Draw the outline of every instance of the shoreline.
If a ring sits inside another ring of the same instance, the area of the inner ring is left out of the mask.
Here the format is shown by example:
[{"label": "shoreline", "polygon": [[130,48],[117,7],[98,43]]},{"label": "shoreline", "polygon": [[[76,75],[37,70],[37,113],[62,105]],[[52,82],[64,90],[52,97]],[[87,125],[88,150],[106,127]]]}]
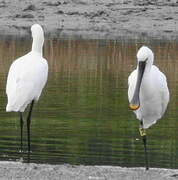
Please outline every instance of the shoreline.
[{"label": "shoreline", "polygon": [[31,163],[27,164],[27,163],[16,162],[0,161],[0,179],[11,179],[15,180],[18,179],[43,180],[54,179],[68,180],[72,180],[70,179],[76,180],[83,179],[88,180],[86,179],[97,180],[95,179],[102,180],[128,180],[132,179],[139,180],[174,180],[178,178],[178,169],[172,169],[154,168],[150,168],[150,170],[146,171],[145,168],[130,168],[114,166],[93,166],[75,165],[71,165],[67,164],[59,165],[39,164]]},{"label": "shoreline", "polygon": [[13,2],[9,1],[0,1],[0,8],[1,12],[0,19],[1,26],[0,31],[0,35],[15,36],[30,36],[30,28],[32,24],[37,23],[41,24],[44,28],[46,35],[51,38],[74,39],[118,39],[122,38],[129,39],[155,39],[178,40],[178,26],[177,22],[178,18],[177,15],[178,3],[172,0],[168,2],[163,3],[152,0],[144,4],[141,0],[137,1],[124,0],[121,2],[117,3],[112,0],[75,0],[77,1],[67,0],[59,1],[55,0],[52,2],[48,0],[33,0],[30,2],[26,0],[19,3],[18,0],[14,0]]}]

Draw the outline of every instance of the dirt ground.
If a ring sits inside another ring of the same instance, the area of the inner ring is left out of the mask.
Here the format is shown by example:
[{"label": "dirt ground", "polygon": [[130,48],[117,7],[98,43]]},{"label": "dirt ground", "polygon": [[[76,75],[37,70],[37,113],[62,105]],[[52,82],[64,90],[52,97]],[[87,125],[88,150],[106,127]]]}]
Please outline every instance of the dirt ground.
[{"label": "dirt ground", "polygon": [[130,38],[134,39],[145,38],[170,39],[176,39],[178,36],[178,1],[176,0],[29,0],[0,0],[0,35],[25,35],[30,32],[29,28],[32,24],[37,23],[42,24],[48,37],[67,38],[102,39]]},{"label": "dirt ground", "polygon": [[165,169],[151,168],[148,172],[143,168],[126,168],[107,166],[87,166],[57,165],[45,165],[29,164],[25,164],[18,162],[0,162],[0,179],[5,180],[174,180],[178,179],[178,170],[171,170]]}]

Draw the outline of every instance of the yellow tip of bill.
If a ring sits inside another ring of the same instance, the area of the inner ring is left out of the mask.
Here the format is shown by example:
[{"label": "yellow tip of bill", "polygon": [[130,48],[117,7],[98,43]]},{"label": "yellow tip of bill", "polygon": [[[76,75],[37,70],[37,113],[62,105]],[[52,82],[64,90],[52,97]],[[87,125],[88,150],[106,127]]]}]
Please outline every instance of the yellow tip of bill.
[{"label": "yellow tip of bill", "polygon": [[130,104],[129,106],[131,110],[136,110],[141,106],[138,105]]}]

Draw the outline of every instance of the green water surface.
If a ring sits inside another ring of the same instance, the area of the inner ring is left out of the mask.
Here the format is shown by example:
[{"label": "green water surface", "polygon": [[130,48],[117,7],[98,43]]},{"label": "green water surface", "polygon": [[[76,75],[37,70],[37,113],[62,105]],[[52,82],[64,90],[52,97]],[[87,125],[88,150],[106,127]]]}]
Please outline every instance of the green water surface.
[{"label": "green water surface", "polygon": [[[139,47],[144,44],[150,47],[155,52],[155,64],[166,74],[170,91],[171,97],[168,109],[164,117],[160,120],[147,131],[148,139],[149,159],[151,167],[178,168],[178,42],[152,40],[148,41],[142,40],[125,40],[123,39],[115,41],[105,40],[65,40],[51,39],[45,41],[44,52],[44,57],[48,60],[49,66],[49,76],[48,81],[39,101],[35,106],[32,121],[32,132],[31,143],[32,147],[31,162],[41,163],[58,164],[68,163],[73,164],[98,165],[112,165],[132,167],[144,166],[144,154],[142,141],[138,132],[139,123],[132,111],[128,109],[127,90],[127,79],[130,73],[136,67],[136,53]],[[6,79],[9,67],[13,60],[29,51],[31,47],[31,39],[16,39],[6,38],[0,40],[0,160],[10,160],[17,161],[23,156],[25,161],[26,156],[19,153],[20,147],[20,130],[18,113],[5,113],[5,107],[7,102],[5,90]],[[27,150],[26,142],[23,150]]]}]

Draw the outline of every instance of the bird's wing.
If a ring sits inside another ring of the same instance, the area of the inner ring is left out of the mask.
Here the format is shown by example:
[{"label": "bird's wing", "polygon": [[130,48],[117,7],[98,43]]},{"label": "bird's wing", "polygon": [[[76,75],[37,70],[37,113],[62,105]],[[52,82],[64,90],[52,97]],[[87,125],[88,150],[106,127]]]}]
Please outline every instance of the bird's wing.
[{"label": "bird's wing", "polygon": [[32,61],[31,60],[31,59],[36,57],[37,56],[33,57],[30,53],[25,56],[15,61],[14,62],[11,66],[9,72],[7,80],[6,91],[8,98],[8,104],[6,110],[9,111],[24,111],[24,110],[29,103],[33,100],[38,100],[38,99],[47,80],[48,72],[48,65],[46,60],[42,58],[38,57],[39,58]]},{"label": "bird's wing", "polygon": [[6,107],[6,111],[19,111],[20,107],[23,106],[24,103],[23,98],[24,100],[24,96],[22,92],[21,81],[21,77],[20,77],[23,67],[23,57],[21,57],[13,62],[10,67],[7,79],[6,88],[6,92],[8,99],[8,103]]},{"label": "bird's wing", "polygon": [[19,70],[20,72],[21,66],[20,68],[21,64],[21,59],[23,58],[20,58],[16,60],[11,64],[8,74],[6,86],[6,92],[7,96],[9,93],[10,95],[16,85],[16,83],[18,80]]},{"label": "bird's wing", "polygon": [[158,119],[160,119],[164,114],[166,110],[169,100],[169,92],[167,84],[166,76],[155,66],[153,65],[150,73],[151,77],[152,84],[151,86],[153,87],[147,87],[148,91],[150,91],[151,95],[149,93],[149,104],[147,100],[147,102],[142,101],[142,105],[144,105],[145,109],[138,110],[137,113],[137,118],[140,117],[144,119],[144,128],[148,128],[152,125],[156,123]]},{"label": "bird's wing", "polygon": [[[154,73],[155,75],[154,76],[158,78],[157,82],[159,83],[159,93],[161,94],[162,106],[162,116],[166,110],[169,100],[170,96],[169,98],[170,94],[169,96],[169,91],[167,83],[167,79],[165,75],[155,66],[153,66],[153,69],[155,73]],[[158,72],[161,75],[157,76]]]},{"label": "bird's wing", "polygon": [[[48,75],[48,65],[47,61],[43,58],[42,63],[41,63],[36,67],[37,68],[35,73],[34,71],[34,73],[35,75],[31,78],[33,78],[32,81],[34,82],[35,86],[35,92],[36,92],[35,96],[35,100],[38,100],[41,94],[42,90],[44,87],[47,81]],[[36,78],[37,77],[39,78]]]}]

